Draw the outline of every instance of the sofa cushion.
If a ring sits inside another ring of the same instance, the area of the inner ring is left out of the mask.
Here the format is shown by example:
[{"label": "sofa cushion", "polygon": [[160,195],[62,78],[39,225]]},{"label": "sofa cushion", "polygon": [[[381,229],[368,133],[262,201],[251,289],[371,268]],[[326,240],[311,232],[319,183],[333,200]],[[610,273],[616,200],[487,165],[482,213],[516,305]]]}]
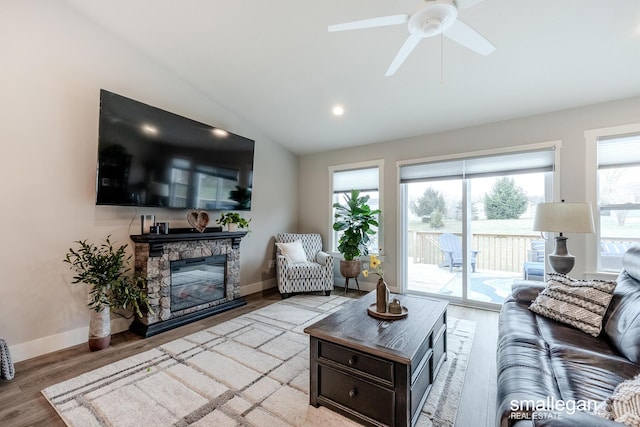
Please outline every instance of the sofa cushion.
[{"label": "sofa cushion", "polygon": [[593,336],[598,336],[601,332],[603,318],[611,300],[616,283],[602,280],[575,280],[560,274],[550,273],[545,289],[536,298],[528,309],[538,314],[575,327]]},{"label": "sofa cushion", "polygon": [[631,426],[640,426],[640,375],[634,378],[620,383],[615,389],[611,396],[597,406],[593,413],[598,416]]},{"label": "sofa cushion", "polygon": [[303,262],[301,263],[297,263],[291,266],[290,267],[287,272],[287,277],[289,280],[310,279],[322,279],[326,272],[322,265],[316,263],[308,262]]}]

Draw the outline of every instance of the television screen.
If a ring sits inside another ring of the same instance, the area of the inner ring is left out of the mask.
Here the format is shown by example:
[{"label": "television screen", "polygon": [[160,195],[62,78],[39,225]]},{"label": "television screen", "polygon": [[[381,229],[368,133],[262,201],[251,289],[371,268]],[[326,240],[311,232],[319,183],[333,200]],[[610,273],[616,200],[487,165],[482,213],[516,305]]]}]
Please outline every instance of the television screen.
[{"label": "television screen", "polygon": [[96,205],[135,206],[214,210],[251,210],[251,201],[254,147],[254,141],[234,134],[101,89],[100,96],[100,108]]}]

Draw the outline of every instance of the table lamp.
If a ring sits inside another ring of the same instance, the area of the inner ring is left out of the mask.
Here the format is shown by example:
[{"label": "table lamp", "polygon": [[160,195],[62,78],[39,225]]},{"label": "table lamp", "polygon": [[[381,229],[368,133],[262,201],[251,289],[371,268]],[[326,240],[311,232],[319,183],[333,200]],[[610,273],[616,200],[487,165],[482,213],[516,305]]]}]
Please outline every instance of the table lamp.
[{"label": "table lamp", "polygon": [[563,202],[545,203],[538,204],[534,220],[533,230],[543,232],[559,232],[559,236],[555,238],[556,242],[555,251],[549,255],[549,263],[554,271],[561,274],[569,274],[575,263],[575,257],[568,252],[567,245],[567,237],[563,236],[563,233],[595,233],[591,206],[588,202]]}]

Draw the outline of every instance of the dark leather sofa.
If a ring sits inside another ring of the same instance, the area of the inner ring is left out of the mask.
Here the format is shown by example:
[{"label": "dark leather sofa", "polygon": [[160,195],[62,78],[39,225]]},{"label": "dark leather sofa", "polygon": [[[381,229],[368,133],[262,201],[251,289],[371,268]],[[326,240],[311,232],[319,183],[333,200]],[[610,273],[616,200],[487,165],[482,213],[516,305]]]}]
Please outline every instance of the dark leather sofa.
[{"label": "dark leather sofa", "polygon": [[[618,384],[640,374],[640,247],[632,247],[624,254],[622,271],[618,277],[614,295],[603,320],[602,332],[597,338],[574,328],[536,314],[528,309],[530,303],[544,287],[544,283],[531,281],[521,281],[514,284],[512,294],[505,302],[500,315],[497,357],[497,419],[501,427],[514,426],[622,426],[622,424],[598,417],[587,412],[574,411],[590,401],[601,402],[610,397]],[[559,411],[562,407],[571,404],[567,411]]]}]

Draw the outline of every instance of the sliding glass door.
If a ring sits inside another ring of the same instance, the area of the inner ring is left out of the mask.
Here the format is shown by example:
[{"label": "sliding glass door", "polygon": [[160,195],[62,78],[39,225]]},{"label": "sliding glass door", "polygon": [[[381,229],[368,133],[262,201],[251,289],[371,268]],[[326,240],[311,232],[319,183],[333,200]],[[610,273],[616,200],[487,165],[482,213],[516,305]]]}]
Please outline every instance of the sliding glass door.
[{"label": "sliding glass door", "polygon": [[533,218],[536,204],[550,199],[552,175],[555,156],[552,147],[537,150],[441,161],[400,165],[402,204],[403,266],[403,281],[406,292],[434,295],[453,300],[479,305],[498,306],[509,295],[513,281],[525,277],[528,268],[544,269],[544,244],[532,229]]}]

